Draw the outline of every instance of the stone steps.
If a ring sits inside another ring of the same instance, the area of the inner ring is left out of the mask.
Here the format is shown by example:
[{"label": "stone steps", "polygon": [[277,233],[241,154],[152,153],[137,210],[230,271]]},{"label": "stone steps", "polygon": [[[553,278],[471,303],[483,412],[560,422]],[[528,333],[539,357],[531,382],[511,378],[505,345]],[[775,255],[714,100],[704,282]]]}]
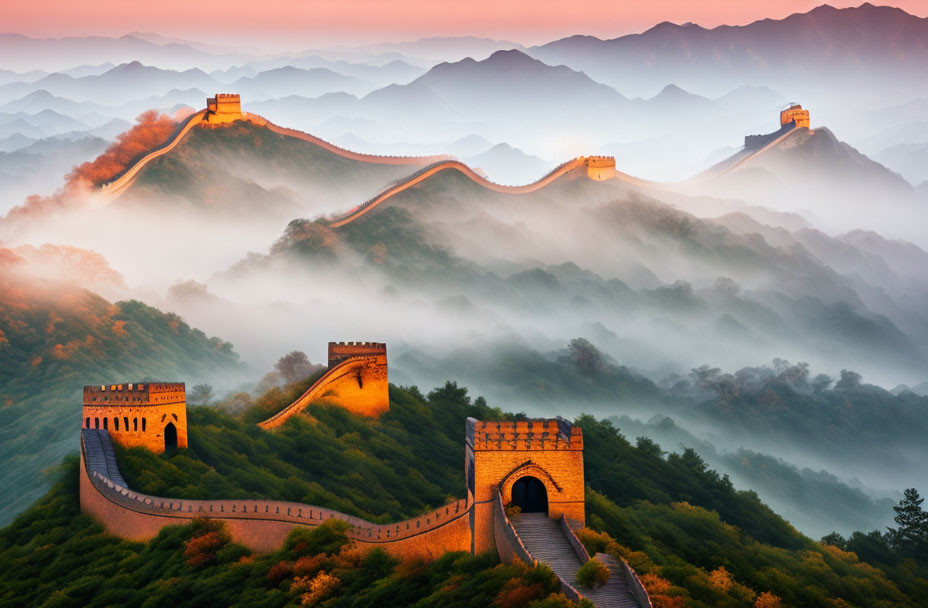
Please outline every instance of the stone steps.
[{"label": "stone steps", "polygon": [[100,429],[82,429],[82,435],[85,451],[85,460],[90,471],[95,471],[123,487],[127,486],[119,470],[111,438],[108,431]]},{"label": "stone steps", "polygon": [[[576,573],[583,563],[565,535],[558,520],[549,518],[545,513],[522,513],[511,520],[525,547],[535,560],[547,564],[559,577],[575,586]],[[596,589],[577,589],[589,599],[599,608],[639,608],[626,582],[622,566],[610,556],[599,554],[599,559],[609,567],[611,574],[609,581],[603,586]]]}]

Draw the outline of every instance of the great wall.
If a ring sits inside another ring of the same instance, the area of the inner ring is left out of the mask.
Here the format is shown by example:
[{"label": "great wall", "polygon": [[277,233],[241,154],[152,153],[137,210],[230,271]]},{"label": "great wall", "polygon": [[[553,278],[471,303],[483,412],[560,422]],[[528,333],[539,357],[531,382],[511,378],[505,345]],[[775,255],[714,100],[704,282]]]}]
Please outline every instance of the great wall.
[{"label": "great wall", "polygon": [[[82,511],[99,520],[110,534],[136,541],[150,541],[164,526],[188,523],[200,518],[222,522],[233,540],[259,553],[280,549],[292,529],[314,527],[334,518],[350,524],[346,533],[360,549],[380,548],[397,557],[435,558],[449,551],[496,552],[503,561],[520,559],[529,564],[547,563],[560,580],[563,593],[573,600],[587,598],[600,608],[651,608],[651,601],[636,574],[623,560],[602,553],[594,556],[611,571],[608,583],[598,588],[578,590],[574,583],[577,570],[591,558],[574,531],[585,526],[585,491],[582,429],[561,418],[487,422],[468,418],[465,425],[465,497],[410,519],[382,525],[340,512],[308,504],[262,499],[195,500],[160,497],[132,491],[121,475],[112,442],[128,447],[140,446],[157,453],[187,447],[186,390],[181,382],[85,386],[80,447],[80,502]],[[270,433],[314,402],[325,402],[365,416],[378,416],[389,409],[385,344],[375,342],[330,342],[328,371],[301,396],[258,426]]]},{"label": "great wall", "polygon": [[207,100],[207,108],[192,115],[182,122],[174,136],[162,146],[146,155],[110,182],[102,186],[100,191],[103,196],[112,199],[117,197],[127,189],[145,166],[153,160],[171,151],[198,123],[223,124],[243,120],[266,128],[275,133],[306,141],[345,158],[362,162],[419,167],[416,171],[386,188],[368,200],[328,220],[330,228],[339,228],[362,217],[404,191],[424,182],[443,171],[456,171],[480,186],[492,191],[507,194],[524,194],[538,191],[564,176],[585,168],[587,177],[594,181],[618,180],[638,188],[655,189],[687,188],[729,174],[774,148],[801,128],[810,129],[809,111],[794,103],[780,112],[780,130],[764,135],[747,135],[743,148],[728,158],[688,179],[673,183],[664,183],[641,179],[617,170],[614,157],[604,156],[580,156],[563,163],[537,180],[528,184],[515,186],[504,185],[493,182],[459,160],[447,155],[421,156],[417,157],[372,155],[350,151],[298,130],[278,126],[265,118],[241,110],[241,100],[237,94],[219,94]]},{"label": "great wall", "polygon": [[[281,127],[260,116],[246,112],[241,112],[239,96],[232,94],[217,94],[217,97],[207,99],[207,108],[194,113],[184,119],[170,139],[159,147],[144,156],[113,179],[100,187],[99,191],[105,198],[115,199],[127,189],[150,162],[172,151],[186,136],[195,127],[201,124],[225,124],[243,120],[266,128],[275,133],[299,139],[315,145],[344,158],[357,161],[378,164],[420,166],[453,158],[446,155],[418,156],[398,156],[376,155],[355,152],[342,148],[315,136],[293,129]],[[215,103],[216,98],[228,100],[222,104]]]},{"label": "great wall", "polygon": [[356,414],[376,417],[388,409],[389,405],[386,345],[382,343],[364,342],[331,342],[329,346],[328,369],[318,380],[297,399],[274,415],[258,424],[263,429],[278,428],[290,418],[304,410],[308,405],[321,399],[340,406]]}]

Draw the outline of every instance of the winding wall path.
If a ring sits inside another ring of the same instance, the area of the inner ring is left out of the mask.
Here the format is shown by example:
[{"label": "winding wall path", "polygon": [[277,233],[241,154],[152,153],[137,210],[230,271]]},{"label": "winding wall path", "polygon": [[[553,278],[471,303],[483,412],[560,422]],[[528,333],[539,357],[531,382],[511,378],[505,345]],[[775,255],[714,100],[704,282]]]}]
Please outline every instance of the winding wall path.
[{"label": "winding wall path", "polygon": [[[378,164],[420,166],[454,159],[447,155],[415,156],[394,156],[366,154],[351,151],[301,131],[279,126],[261,116],[245,112],[242,119],[257,125],[265,127],[274,133],[306,141],[344,158],[360,162]],[[194,127],[205,121],[207,117],[207,110],[203,109],[186,118],[172,138],[156,149],[147,154],[118,176],[100,188],[100,192],[107,198],[114,199],[124,192],[135,180],[142,169],[152,161],[168,153],[176,147]]]},{"label": "winding wall path", "polygon": [[82,509],[92,514],[112,533],[131,540],[144,541],[155,537],[163,526],[186,524],[196,518],[220,520],[225,523],[234,540],[258,552],[268,552],[281,547],[290,531],[297,527],[315,527],[329,519],[340,519],[351,525],[347,535],[361,545],[378,546],[397,556],[437,557],[448,551],[470,551],[469,505],[466,500],[460,500],[414,518],[390,524],[377,524],[336,511],[306,504],[282,501],[245,499],[231,500],[191,500],[164,498],[135,492],[128,488],[120,475],[108,430],[82,428],[80,486]]},{"label": "winding wall path", "polygon": [[193,127],[203,122],[207,111],[202,110],[186,118],[178,130],[171,139],[160,147],[147,154],[116,178],[102,186],[100,190],[105,197],[115,199],[133,182],[143,168],[150,162],[174,149]]},{"label": "winding wall path", "polygon": [[[387,188],[367,201],[332,219],[329,223],[330,227],[337,228],[352,222],[404,191],[417,185],[444,171],[453,170],[463,174],[475,183],[492,191],[508,194],[523,194],[538,191],[565,174],[587,165],[588,157],[578,157],[562,164],[537,180],[528,184],[517,186],[506,186],[491,181],[474,171],[471,167],[449,155],[415,156],[392,156],[365,154],[351,151],[299,130],[278,126],[260,115],[244,112],[241,119],[266,128],[275,133],[305,141],[345,158],[360,162],[379,164],[421,166],[419,170]],[[657,189],[663,189],[697,184],[732,172],[775,147],[799,129],[792,129],[754,152],[746,154],[744,149],[713,167],[691,178],[675,183],[664,183],[640,179],[616,170],[614,178],[637,187]],[[204,109],[188,117],[174,136],[162,146],[146,155],[117,178],[103,186],[100,191],[106,198],[114,199],[124,192],[147,164],[174,149],[193,128],[206,120],[207,110]]]},{"label": "winding wall path", "polygon": [[269,418],[257,424],[261,428],[267,430],[279,427],[293,416],[298,414],[314,401],[324,396],[329,386],[338,380],[346,376],[355,374],[364,368],[378,363],[378,356],[355,356],[346,359],[330,369],[299,397],[294,401]]},{"label": "winding wall path", "polygon": [[395,184],[390,186],[376,196],[357,206],[342,216],[330,222],[331,227],[336,228],[352,222],[398,194],[424,181],[441,172],[451,170],[457,171],[483,187],[496,192],[511,194],[521,194],[534,192],[546,186],[565,174],[578,168],[585,167],[586,157],[579,157],[562,164],[536,181],[529,184],[518,186],[509,186],[501,185],[491,181],[480,175],[463,162],[455,160],[444,160],[426,166]]}]

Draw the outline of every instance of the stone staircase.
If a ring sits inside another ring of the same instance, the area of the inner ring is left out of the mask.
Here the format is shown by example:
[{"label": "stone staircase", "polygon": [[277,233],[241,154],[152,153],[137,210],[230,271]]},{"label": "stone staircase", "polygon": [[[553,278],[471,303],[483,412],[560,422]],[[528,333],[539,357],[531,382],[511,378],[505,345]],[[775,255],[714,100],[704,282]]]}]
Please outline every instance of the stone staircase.
[{"label": "stone staircase", "polygon": [[[549,518],[545,513],[523,513],[510,520],[527,550],[536,561],[547,564],[565,581],[573,585],[577,571],[582,566],[582,561],[564,533],[558,520]],[[599,608],[640,608],[626,582],[622,566],[612,556],[597,554],[598,558],[609,567],[611,574],[608,583],[596,589],[578,589],[583,596],[589,599]]]},{"label": "stone staircase", "polygon": [[84,447],[84,454],[89,470],[98,473],[123,487],[128,486],[121,476],[109,432],[101,429],[82,429],[81,433]]}]

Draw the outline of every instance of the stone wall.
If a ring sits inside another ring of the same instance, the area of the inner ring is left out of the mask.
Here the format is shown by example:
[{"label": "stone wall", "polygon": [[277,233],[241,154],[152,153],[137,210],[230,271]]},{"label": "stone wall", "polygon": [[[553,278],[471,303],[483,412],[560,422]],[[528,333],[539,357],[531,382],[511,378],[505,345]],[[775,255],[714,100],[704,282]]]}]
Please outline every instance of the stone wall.
[{"label": "stone wall", "polygon": [[134,180],[142,169],[151,161],[173,150],[193,127],[201,123],[205,118],[207,111],[202,110],[185,119],[173,138],[160,147],[147,154],[116,178],[101,187],[100,193],[109,198],[118,197]]},{"label": "stone wall", "polygon": [[388,524],[377,524],[332,510],[299,503],[261,500],[185,500],[157,497],[134,492],[122,484],[113,458],[106,454],[107,444],[102,431],[90,430],[81,433],[80,500],[82,510],[98,519],[110,533],[129,540],[146,541],[154,538],[164,525],[183,525],[198,517],[223,521],[234,540],[257,552],[268,552],[280,548],[290,531],[297,527],[312,528],[331,518],[341,519],[351,525],[347,535],[363,547],[381,547],[395,556],[433,558],[449,551],[470,551],[469,509],[466,500],[460,500],[409,520]]},{"label": "stone wall", "polygon": [[375,417],[389,410],[389,384],[385,350],[383,355],[373,356],[356,356],[343,360],[330,369],[296,400],[271,417],[259,423],[260,427],[268,430],[280,427],[291,417],[300,413],[313,402],[322,401],[340,406],[354,413],[366,416]]},{"label": "stone wall", "polygon": [[506,186],[494,183],[477,173],[467,165],[457,160],[448,160],[440,161],[422,168],[396,184],[391,186],[367,201],[353,208],[339,218],[329,223],[332,228],[337,228],[353,221],[402,192],[428,179],[434,175],[443,171],[452,170],[460,172],[473,181],[486,188],[497,192],[511,194],[521,194],[537,191],[562,176],[574,170],[585,166],[586,162],[585,157],[580,157],[562,164],[535,182],[521,186]]}]

